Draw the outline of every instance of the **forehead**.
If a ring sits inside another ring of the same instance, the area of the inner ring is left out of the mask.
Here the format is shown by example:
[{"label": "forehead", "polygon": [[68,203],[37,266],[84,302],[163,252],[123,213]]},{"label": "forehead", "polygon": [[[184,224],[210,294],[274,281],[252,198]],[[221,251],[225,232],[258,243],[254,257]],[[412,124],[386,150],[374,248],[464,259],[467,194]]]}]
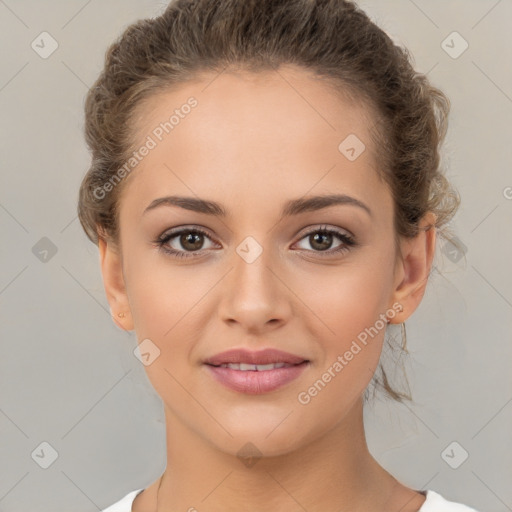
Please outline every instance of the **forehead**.
[{"label": "forehead", "polygon": [[[276,70],[256,72],[241,71],[203,72],[197,74],[189,81],[173,84],[172,88],[161,90],[145,99],[139,104],[133,117],[133,130],[139,139],[152,132],[161,123],[169,120],[173,113],[181,114],[180,110],[187,110],[184,115],[179,115],[180,130],[173,130],[173,138],[177,139],[180,135],[187,136],[193,130],[201,134],[201,143],[206,144],[214,138],[236,133],[238,138],[257,134],[259,138],[271,138],[279,130],[291,140],[310,135],[312,131],[333,132],[338,137],[350,130],[369,143],[367,130],[374,121],[370,105],[346,88],[335,88],[326,80],[296,66],[286,65]],[[190,110],[186,104],[191,97],[198,104]],[[191,118],[186,123],[182,121],[186,118]]]},{"label": "forehead", "polygon": [[[323,81],[303,70],[288,66],[275,71],[253,73],[245,72],[203,73],[192,80],[153,95],[140,104],[133,118],[136,141],[135,149],[151,138],[153,147],[132,173],[122,194],[130,195],[131,181],[139,183],[132,191],[140,198],[153,199],[165,186],[175,191],[214,198],[215,193],[228,193],[255,198],[261,193],[270,202],[274,194],[280,205],[282,196],[299,197],[309,193],[332,191],[333,187],[372,200],[383,186],[376,171],[377,154],[369,134],[374,121],[368,106],[349,95],[338,94]],[[351,146],[361,153],[356,159],[348,159],[346,151]]]}]

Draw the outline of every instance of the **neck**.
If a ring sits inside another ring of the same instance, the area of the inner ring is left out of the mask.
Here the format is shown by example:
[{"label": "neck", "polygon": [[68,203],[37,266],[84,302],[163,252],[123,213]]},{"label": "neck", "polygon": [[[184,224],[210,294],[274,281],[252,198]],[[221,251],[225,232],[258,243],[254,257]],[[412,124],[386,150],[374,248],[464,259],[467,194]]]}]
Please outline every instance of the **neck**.
[{"label": "neck", "polygon": [[346,417],[324,436],[302,444],[298,449],[278,456],[249,459],[243,459],[234,454],[223,452],[183,424],[169,409],[165,408],[167,431],[167,467],[161,479],[157,497],[157,512],[168,512],[185,510],[207,512],[249,512],[260,510],[263,504],[267,510],[292,512],[336,510],[340,512],[382,510],[382,506],[392,494],[398,482],[376,462],[368,450],[364,432],[362,400],[358,400]]}]

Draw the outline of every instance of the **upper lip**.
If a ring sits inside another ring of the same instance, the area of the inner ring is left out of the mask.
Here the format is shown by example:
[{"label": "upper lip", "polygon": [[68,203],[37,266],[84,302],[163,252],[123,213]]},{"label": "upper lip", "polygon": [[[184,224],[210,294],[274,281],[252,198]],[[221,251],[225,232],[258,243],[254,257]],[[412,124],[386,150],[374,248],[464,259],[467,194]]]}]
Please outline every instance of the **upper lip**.
[{"label": "upper lip", "polygon": [[303,357],[275,349],[267,349],[256,351],[241,348],[239,349],[231,349],[215,355],[209,358],[205,359],[204,364],[217,365],[232,363],[236,363],[255,364],[259,365],[276,363],[299,364],[308,360]]}]

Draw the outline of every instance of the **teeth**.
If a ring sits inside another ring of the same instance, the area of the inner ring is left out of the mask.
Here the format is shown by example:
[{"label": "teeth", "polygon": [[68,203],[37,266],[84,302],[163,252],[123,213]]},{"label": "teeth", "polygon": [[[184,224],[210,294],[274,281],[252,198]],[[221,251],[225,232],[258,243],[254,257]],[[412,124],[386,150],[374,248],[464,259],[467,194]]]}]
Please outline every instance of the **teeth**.
[{"label": "teeth", "polygon": [[271,370],[277,368],[281,368],[287,366],[291,366],[290,364],[284,363],[274,363],[262,365],[251,364],[241,363],[229,363],[225,364],[221,364],[220,367],[228,368],[236,370],[245,371],[264,371]]}]

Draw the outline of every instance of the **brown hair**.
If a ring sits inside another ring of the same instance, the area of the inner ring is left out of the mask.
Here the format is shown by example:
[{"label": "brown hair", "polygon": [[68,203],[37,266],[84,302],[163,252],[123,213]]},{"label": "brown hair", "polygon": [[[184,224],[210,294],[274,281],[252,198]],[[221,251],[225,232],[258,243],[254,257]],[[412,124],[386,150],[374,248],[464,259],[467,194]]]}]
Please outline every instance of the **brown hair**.
[{"label": "brown hair", "polygon": [[[449,235],[448,224],[458,209],[461,198],[442,173],[439,151],[445,136],[450,105],[448,98],[438,89],[432,86],[425,75],[414,71],[408,50],[396,45],[354,2],[346,0],[173,0],[160,16],[135,22],[107,49],[103,71],[87,94],[85,105],[85,137],[92,154],[92,162],[79,190],[78,215],[82,226],[90,240],[97,244],[100,237],[118,243],[118,205],[122,185],[109,187],[109,193],[98,196],[98,190],[113,179],[130,157],[135,147],[134,121],[136,108],[152,95],[194,78],[204,71],[220,72],[225,68],[257,72],[275,69],[284,64],[294,64],[321,78],[339,94],[362,100],[373,114],[372,138],[379,157],[378,173],[389,186],[394,200],[394,222],[396,247],[400,238],[417,236],[419,220],[429,211],[436,214],[435,226],[439,234],[459,246]],[[372,381],[395,400],[411,399],[410,395],[393,390],[381,364]],[[406,336],[402,349],[406,351]]]}]

